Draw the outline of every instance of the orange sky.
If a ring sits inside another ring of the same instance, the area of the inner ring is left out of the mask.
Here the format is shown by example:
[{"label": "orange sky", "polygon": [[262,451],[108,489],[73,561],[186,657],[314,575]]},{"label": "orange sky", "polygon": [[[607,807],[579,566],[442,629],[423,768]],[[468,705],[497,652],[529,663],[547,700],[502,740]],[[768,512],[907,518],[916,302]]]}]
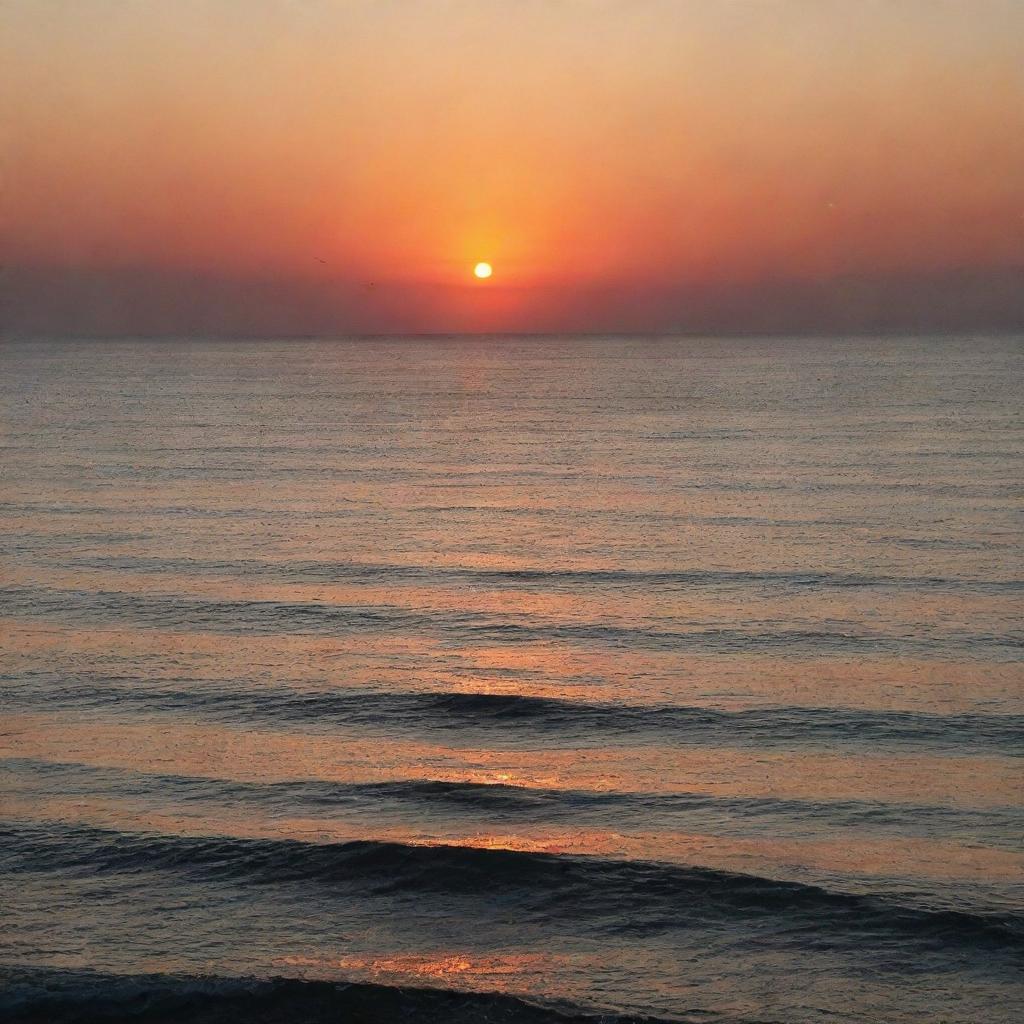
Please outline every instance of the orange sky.
[{"label": "orange sky", "polygon": [[[1024,5],[1016,0],[735,0],[433,0],[303,0],[150,0],[143,2],[8,0],[0,7],[0,118],[4,124],[2,245],[8,273],[8,329],[101,330],[467,330],[715,328],[715,311],[744,309],[752,326],[780,324],[815,303],[820,315],[854,316],[861,297],[884,319],[887,303],[927,307],[931,294],[946,295],[945,315],[1024,322],[1024,304],[1014,304],[1024,265]],[[494,263],[494,278],[477,283],[470,272],[477,259]],[[949,300],[952,279],[965,294]]]}]

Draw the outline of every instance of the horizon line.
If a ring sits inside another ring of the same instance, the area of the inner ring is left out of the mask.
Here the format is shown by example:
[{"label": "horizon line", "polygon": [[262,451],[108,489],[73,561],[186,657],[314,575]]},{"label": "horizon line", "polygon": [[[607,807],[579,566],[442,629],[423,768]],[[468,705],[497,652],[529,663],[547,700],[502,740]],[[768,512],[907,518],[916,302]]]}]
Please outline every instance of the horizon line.
[{"label": "horizon line", "polygon": [[664,340],[681,339],[736,340],[757,338],[770,339],[823,339],[832,340],[894,337],[902,339],[913,338],[965,339],[978,336],[994,338],[1024,336],[1024,322],[1014,327],[978,327],[950,329],[883,328],[836,331],[821,330],[715,331],[670,330],[664,331],[610,330],[592,331],[534,331],[368,332],[338,333],[307,332],[294,334],[238,332],[206,332],[193,334],[177,332],[102,332],[83,334],[45,333],[27,333],[7,334],[0,330],[0,343],[14,342],[111,341],[130,340],[160,342],[183,341],[318,341],[495,339],[592,339],[611,338]]}]

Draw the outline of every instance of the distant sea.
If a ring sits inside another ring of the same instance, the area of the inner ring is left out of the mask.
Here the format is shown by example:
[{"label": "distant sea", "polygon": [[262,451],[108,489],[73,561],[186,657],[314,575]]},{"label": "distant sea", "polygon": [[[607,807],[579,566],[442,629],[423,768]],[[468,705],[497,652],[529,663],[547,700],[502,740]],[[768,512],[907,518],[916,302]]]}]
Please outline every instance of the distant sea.
[{"label": "distant sea", "polygon": [[489,338],[287,341],[37,341],[0,346],[0,591],[1,1015],[9,1021],[551,1021],[641,1019],[717,1024],[1008,1024],[1024,1019],[1022,580],[1024,345],[1021,338]]}]

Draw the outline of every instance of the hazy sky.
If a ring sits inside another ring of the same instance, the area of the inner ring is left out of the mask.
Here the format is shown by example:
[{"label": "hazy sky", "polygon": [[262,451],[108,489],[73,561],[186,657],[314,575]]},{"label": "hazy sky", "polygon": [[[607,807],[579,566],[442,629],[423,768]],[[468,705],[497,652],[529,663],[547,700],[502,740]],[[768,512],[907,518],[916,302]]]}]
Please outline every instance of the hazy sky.
[{"label": "hazy sky", "polygon": [[[4,322],[7,332],[261,332],[568,329],[835,329],[1024,326],[1024,7],[1022,0],[355,0],[0,0]],[[478,259],[495,265],[490,282],[476,282],[470,271]]]}]

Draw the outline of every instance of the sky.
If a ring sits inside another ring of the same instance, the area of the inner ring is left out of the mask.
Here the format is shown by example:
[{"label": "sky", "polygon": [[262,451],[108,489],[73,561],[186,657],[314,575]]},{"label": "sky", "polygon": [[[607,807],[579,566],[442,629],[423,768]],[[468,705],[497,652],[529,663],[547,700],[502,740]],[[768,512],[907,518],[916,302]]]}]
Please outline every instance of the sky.
[{"label": "sky", "polygon": [[[1017,0],[253,0],[0,0],[0,329],[5,334],[308,334],[575,331],[729,332],[1024,329],[1024,4]],[[478,260],[494,265],[491,279],[473,277]]]}]

